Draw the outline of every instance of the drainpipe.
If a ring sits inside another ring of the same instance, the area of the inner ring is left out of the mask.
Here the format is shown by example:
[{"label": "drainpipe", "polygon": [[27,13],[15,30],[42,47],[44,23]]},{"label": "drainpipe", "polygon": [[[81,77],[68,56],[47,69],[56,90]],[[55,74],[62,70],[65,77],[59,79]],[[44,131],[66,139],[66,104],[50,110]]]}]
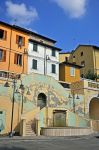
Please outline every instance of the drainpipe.
[{"label": "drainpipe", "polygon": [[10,66],[10,62],[11,50],[11,44],[12,40],[11,42],[12,38],[12,30],[13,26],[11,26],[11,30],[10,37],[10,43],[9,54],[9,58],[8,71],[8,79],[9,77]]},{"label": "drainpipe", "polygon": [[94,73],[98,72],[96,70],[96,60],[95,49],[94,50],[94,61],[95,67],[94,65],[95,69],[94,67]]},{"label": "drainpipe", "polygon": [[46,75],[46,46],[44,49],[44,75]]}]

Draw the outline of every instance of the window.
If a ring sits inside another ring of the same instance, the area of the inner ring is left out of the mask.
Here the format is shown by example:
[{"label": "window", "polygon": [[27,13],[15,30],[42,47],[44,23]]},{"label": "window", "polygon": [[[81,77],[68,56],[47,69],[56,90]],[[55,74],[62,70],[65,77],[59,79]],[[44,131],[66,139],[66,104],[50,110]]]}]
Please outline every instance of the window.
[{"label": "window", "polygon": [[56,65],[54,64],[52,64],[52,73],[56,73]]},{"label": "window", "polygon": [[33,43],[33,51],[36,51],[37,53],[37,47],[38,47],[37,43]]},{"label": "window", "polygon": [[68,62],[68,57],[65,57],[65,61]]},{"label": "window", "polygon": [[85,67],[83,66],[85,66],[85,61],[81,61],[81,66]]},{"label": "window", "polygon": [[83,56],[83,52],[81,52],[81,56]]},{"label": "window", "polygon": [[3,50],[0,50],[0,60],[2,60],[3,56]]},{"label": "window", "polygon": [[14,63],[15,64],[21,66],[22,66],[22,55],[18,54],[15,54]]},{"label": "window", "polygon": [[54,50],[52,50],[52,56],[55,57],[56,55],[56,51]]},{"label": "window", "polygon": [[6,60],[6,51],[1,49],[0,50],[0,61],[1,61],[5,62]]},{"label": "window", "polygon": [[71,76],[75,76],[75,68],[74,67],[70,67],[70,74]]},{"label": "window", "polygon": [[37,60],[33,59],[32,62],[32,69],[38,70],[37,69]]},{"label": "window", "polygon": [[16,43],[17,43],[19,47],[24,46],[25,46],[25,38],[21,36],[17,35],[16,36]]},{"label": "window", "polygon": [[3,111],[0,111],[0,114],[3,114]]},{"label": "window", "polygon": [[0,30],[0,39],[6,40],[7,36],[7,31],[5,31],[1,29]]},{"label": "window", "polygon": [[0,39],[3,39],[4,35],[4,30],[0,29]]},{"label": "window", "polygon": [[84,78],[84,74],[81,74],[81,77]]}]

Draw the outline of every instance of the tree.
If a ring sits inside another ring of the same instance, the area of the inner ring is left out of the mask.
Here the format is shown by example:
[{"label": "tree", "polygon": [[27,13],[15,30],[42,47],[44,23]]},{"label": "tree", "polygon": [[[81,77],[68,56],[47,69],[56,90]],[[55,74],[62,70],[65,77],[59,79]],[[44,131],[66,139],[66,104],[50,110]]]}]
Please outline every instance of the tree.
[{"label": "tree", "polygon": [[86,73],[85,78],[93,80],[97,80],[97,79],[99,76],[97,76],[97,74],[92,73],[90,69],[87,74]]}]

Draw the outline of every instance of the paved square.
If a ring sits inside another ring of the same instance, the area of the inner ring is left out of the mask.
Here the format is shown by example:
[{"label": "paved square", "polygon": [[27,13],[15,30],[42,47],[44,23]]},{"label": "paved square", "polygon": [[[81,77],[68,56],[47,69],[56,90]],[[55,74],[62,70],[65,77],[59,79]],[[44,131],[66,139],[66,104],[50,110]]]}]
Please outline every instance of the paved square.
[{"label": "paved square", "polygon": [[21,140],[17,139],[15,140],[11,139],[7,140],[3,139],[4,140],[0,140],[0,150],[89,150],[93,149],[95,150],[99,150],[99,138],[93,137],[88,137],[74,138],[60,137],[52,138],[54,137],[50,138],[52,137],[43,139],[36,140],[38,139],[33,139],[27,140],[29,139]]}]

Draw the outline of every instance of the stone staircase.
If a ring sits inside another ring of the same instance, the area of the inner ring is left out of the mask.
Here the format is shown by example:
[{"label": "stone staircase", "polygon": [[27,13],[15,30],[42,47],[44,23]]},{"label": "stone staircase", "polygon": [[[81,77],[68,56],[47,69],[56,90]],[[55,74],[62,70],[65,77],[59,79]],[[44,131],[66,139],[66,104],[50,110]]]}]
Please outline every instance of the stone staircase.
[{"label": "stone staircase", "polygon": [[26,136],[36,136],[35,129],[35,124],[33,120],[32,120],[26,123]]}]

